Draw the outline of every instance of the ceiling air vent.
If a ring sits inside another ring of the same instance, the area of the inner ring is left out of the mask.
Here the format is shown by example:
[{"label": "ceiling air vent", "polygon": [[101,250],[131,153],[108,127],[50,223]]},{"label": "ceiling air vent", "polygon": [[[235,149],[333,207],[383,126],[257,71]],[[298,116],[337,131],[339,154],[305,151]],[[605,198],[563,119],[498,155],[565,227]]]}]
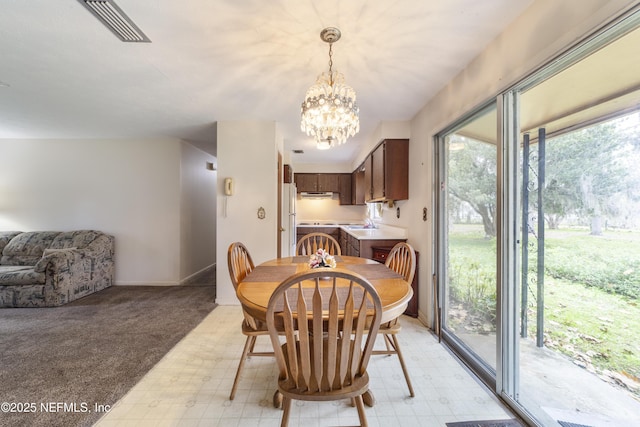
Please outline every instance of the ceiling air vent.
[{"label": "ceiling air vent", "polygon": [[113,0],[77,0],[84,6],[106,26],[119,38],[124,42],[151,42],[148,38],[130,18],[115,4]]},{"label": "ceiling air vent", "polygon": [[305,152],[301,149],[295,149],[294,148],[293,153],[298,154],[302,154]]}]

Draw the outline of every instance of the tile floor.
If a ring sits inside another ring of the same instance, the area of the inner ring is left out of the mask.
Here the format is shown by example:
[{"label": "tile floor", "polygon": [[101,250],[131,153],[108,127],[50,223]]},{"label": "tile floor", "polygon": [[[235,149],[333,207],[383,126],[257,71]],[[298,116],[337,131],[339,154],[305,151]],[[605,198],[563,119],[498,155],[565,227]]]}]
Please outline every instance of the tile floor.
[{"label": "tile floor", "polygon": [[[219,306],[198,326],[171,350],[138,384],[95,424],[99,427],[126,426],[279,426],[282,412],[272,406],[271,400],[274,392],[277,372],[274,360],[269,357],[255,357],[248,360],[234,402],[228,398],[245,337],[239,332],[242,315],[238,306]],[[400,366],[395,356],[373,356],[368,368],[372,390],[377,403],[366,410],[369,426],[423,427],[444,426],[448,422],[471,420],[512,418],[511,413],[441,345],[430,331],[414,319],[403,316],[403,332],[399,336],[416,394],[414,398],[409,397]],[[307,427],[359,425],[356,409],[346,400],[335,402],[293,402],[290,425]],[[260,337],[257,345],[268,351],[270,345],[268,338]]]}]

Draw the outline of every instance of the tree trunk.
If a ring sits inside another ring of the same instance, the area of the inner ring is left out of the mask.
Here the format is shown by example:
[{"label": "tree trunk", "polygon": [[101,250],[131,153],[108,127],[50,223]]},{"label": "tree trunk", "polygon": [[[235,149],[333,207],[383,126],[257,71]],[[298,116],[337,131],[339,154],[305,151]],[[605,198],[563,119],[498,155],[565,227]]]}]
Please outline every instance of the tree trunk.
[{"label": "tree trunk", "polygon": [[591,222],[591,233],[589,234],[599,236],[603,234],[602,225],[602,217],[600,216],[593,216]]},{"label": "tree trunk", "polygon": [[496,236],[496,232],[495,225],[493,219],[492,210],[490,206],[484,205],[479,205],[477,211],[481,215],[483,223],[485,235],[487,236],[494,237]]},{"label": "tree trunk", "polygon": [[554,229],[554,230],[559,228],[559,224],[561,219],[561,217],[557,215],[550,214],[546,216],[546,217],[549,228],[550,229]]}]

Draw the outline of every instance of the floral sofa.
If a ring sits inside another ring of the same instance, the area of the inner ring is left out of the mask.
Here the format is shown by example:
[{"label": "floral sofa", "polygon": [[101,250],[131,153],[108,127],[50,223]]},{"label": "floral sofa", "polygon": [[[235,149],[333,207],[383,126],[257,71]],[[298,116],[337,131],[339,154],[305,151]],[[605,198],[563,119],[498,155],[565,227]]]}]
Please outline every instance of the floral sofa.
[{"label": "floral sofa", "polygon": [[49,231],[23,232],[0,232],[0,308],[9,307],[44,307],[59,306],[111,286],[114,280],[114,237],[99,231],[87,230],[65,232]]}]

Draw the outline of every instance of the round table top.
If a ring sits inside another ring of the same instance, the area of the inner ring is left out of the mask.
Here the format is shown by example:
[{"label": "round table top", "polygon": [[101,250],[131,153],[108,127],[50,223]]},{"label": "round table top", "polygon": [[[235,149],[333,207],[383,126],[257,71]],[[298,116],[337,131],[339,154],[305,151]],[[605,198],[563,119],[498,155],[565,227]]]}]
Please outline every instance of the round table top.
[{"label": "round table top", "polygon": [[[236,293],[246,312],[257,319],[265,321],[266,317],[267,306],[272,293],[281,282],[291,275],[309,270],[308,256],[296,256],[270,260],[259,265],[242,281],[238,285]],[[413,294],[411,286],[397,274],[382,264],[372,260],[364,258],[347,256],[336,256],[337,267],[356,272],[369,280],[379,294],[383,308],[382,323],[390,321],[400,316],[404,311]]]}]

